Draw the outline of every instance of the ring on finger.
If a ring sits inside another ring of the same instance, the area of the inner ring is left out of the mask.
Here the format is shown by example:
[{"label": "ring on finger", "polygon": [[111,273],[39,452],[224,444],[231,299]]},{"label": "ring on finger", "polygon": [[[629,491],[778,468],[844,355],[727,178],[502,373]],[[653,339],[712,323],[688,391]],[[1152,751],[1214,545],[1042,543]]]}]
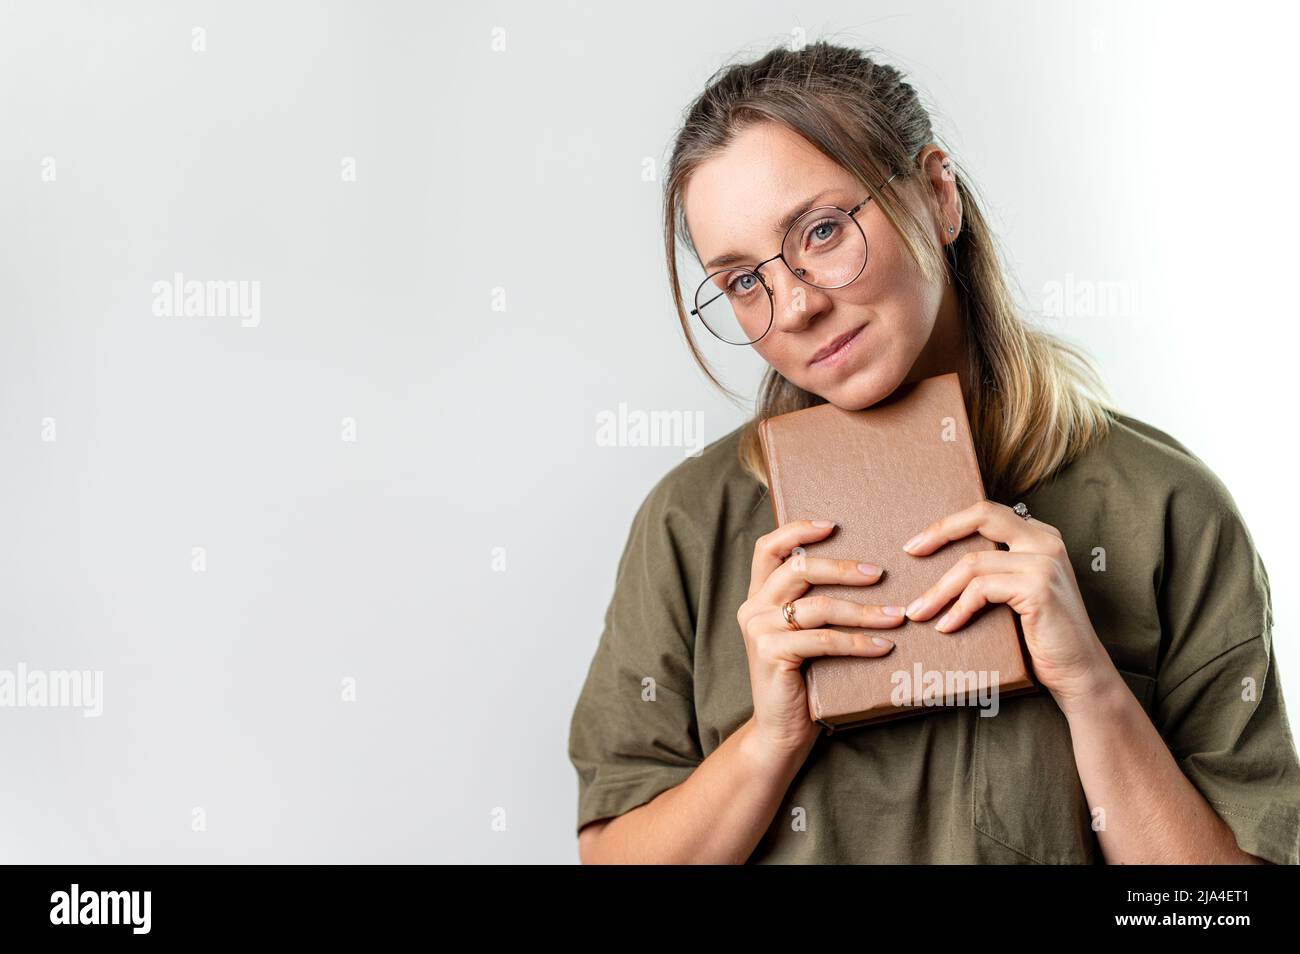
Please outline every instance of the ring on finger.
[{"label": "ring on finger", "polygon": [[782,614],[789,630],[793,631],[797,631],[801,629],[795,615],[794,604],[790,601],[786,601],[782,607]]}]

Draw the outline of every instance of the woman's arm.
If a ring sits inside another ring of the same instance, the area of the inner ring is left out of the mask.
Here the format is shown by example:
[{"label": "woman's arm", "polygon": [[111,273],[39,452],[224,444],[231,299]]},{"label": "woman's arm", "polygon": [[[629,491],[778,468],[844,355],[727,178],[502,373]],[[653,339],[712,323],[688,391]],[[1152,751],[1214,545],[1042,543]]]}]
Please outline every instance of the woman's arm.
[{"label": "woman's arm", "polygon": [[1105,827],[1096,833],[1108,864],[1264,864],[1271,863],[1240,850],[1234,834],[1177,766],[1172,754],[1119,672],[1112,666],[1099,677],[1103,684],[1080,693],[1076,699],[1060,696],[1057,700],[1068,721],[1077,768],[1090,808],[1104,810]]},{"label": "woman's arm", "polygon": [[753,716],[704,759],[686,780],[660,794],[650,802],[614,818],[587,824],[579,834],[579,855],[583,864],[629,863],[636,864],[744,864],[767,831],[796,773],[812,748],[811,742],[800,755],[786,757],[773,754],[753,737]]}]

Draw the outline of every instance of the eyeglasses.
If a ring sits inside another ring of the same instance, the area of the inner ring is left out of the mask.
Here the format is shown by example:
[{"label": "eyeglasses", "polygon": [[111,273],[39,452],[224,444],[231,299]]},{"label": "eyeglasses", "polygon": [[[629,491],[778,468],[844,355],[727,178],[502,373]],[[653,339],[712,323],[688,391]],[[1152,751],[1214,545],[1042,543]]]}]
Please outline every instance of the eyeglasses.
[{"label": "eyeglasses", "polygon": [[[759,269],[779,258],[798,279],[814,287],[829,289],[844,287],[857,279],[865,268],[868,255],[867,241],[856,214],[871,200],[869,196],[851,210],[828,206],[809,210],[793,222],[784,234],[780,253],[750,268],[740,267],[724,269],[707,276],[697,288],[691,316],[697,316],[714,336],[729,344],[748,345],[762,339],[770,330],[774,316],[773,294]],[[896,173],[881,185],[881,190],[897,177]]]}]

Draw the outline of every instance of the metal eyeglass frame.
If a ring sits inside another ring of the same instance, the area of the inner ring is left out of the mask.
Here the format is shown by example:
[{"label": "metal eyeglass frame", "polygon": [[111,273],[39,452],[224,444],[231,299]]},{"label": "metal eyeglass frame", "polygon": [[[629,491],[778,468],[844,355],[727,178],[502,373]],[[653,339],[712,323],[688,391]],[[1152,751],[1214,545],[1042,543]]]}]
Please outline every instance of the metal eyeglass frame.
[{"label": "metal eyeglass frame", "polygon": [[[694,298],[697,307],[691,309],[689,314],[698,317],[713,336],[724,343],[742,346],[753,344],[765,337],[770,330],[774,321],[775,309],[773,293],[758,269],[778,259],[782,261],[795,277],[813,287],[828,289],[842,288],[856,280],[865,268],[869,255],[865,253],[860,271],[847,281],[831,286],[818,285],[803,278],[803,269],[794,269],[784,255],[784,245],[794,227],[800,221],[816,213],[833,210],[846,214],[858,228],[863,241],[863,248],[867,250],[867,239],[855,215],[873,198],[869,196],[849,211],[836,206],[823,206],[809,210],[798,217],[784,233],[778,254],[752,267],[735,266],[718,270],[705,277],[696,290]],[[769,323],[763,334],[746,342],[733,342],[723,338],[709,326],[700,313],[701,309],[726,294],[724,290],[700,306],[699,301],[700,290],[717,275],[731,272],[749,272],[759,280],[769,299]],[[896,172],[878,188],[882,189],[899,176]]]}]

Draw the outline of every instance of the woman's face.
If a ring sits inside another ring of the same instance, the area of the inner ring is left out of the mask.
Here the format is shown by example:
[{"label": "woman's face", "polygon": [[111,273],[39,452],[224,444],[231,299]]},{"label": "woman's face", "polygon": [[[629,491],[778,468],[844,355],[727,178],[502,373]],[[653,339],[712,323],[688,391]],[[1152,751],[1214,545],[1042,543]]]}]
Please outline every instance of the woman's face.
[{"label": "woman's face", "polygon": [[[885,398],[902,382],[949,371],[965,372],[955,291],[950,282],[926,280],[882,211],[871,201],[856,214],[870,249],[866,266],[856,280],[841,288],[821,289],[801,281],[778,259],[763,266],[762,274],[773,293],[772,329],[752,347],[788,381],[845,409],[858,410]],[[747,128],[724,152],[698,166],[682,194],[687,226],[707,274],[719,270],[710,261],[731,251],[745,256],[736,265],[752,266],[780,252],[781,232],[773,230],[792,210],[829,205],[851,210],[869,194],[856,178],[784,125],[764,122]],[[946,227],[960,228],[960,203],[953,180],[941,170],[942,152],[928,145],[920,157],[925,177],[895,178],[885,189],[893,190],[933,227],[935,245],[955,238]],[[939,194],[939,210],[918,191],[932,186]],[[827,355],[844,338],[852,339]]]}]

